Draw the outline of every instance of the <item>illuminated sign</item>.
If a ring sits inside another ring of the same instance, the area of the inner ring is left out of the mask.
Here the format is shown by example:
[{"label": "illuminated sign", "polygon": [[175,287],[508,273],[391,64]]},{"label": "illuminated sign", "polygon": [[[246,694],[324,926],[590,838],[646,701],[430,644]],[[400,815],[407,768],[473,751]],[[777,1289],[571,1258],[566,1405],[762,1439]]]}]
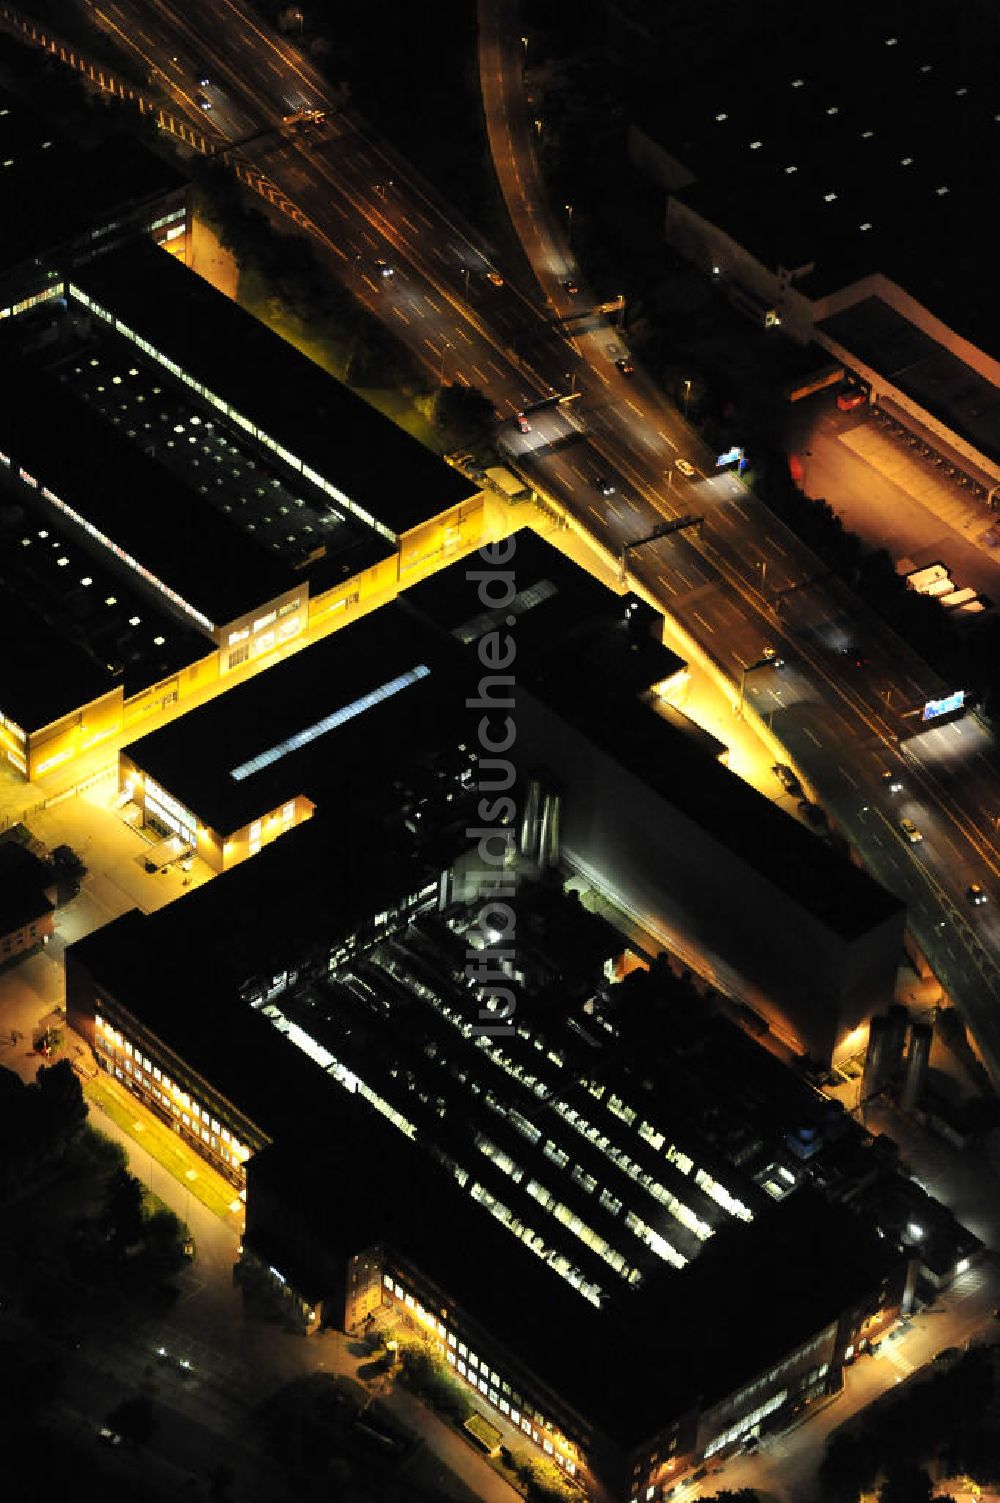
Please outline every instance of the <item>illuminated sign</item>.
[{"label": "illuminated sign", "polygon": [[958,690],[941,699],[927,701],[922,712],[922,720],[927,721],[962,710],[965,706],[966,696],[966,690]]},{"label": "illuminated sign", "polygon": [[721,468],[732,463],[742,463],[744,456],[744,452],[742,447],[734,446],[726,452],[719,456],[716,461],[717,468]]}]

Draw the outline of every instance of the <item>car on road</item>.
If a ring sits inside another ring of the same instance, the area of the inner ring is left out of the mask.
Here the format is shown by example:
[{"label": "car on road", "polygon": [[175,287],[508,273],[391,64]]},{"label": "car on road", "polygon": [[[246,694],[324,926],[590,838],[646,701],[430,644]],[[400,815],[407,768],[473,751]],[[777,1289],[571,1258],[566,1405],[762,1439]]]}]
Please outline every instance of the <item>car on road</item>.
[{"label": "car on road", "polygon": [[504,277],[496,270],[491,268],[486,271],[486,279],[493,285],[499,288],[504,286]]},{"label": "car on road", "polygon": [[383,259],[376,259],[375,265],[381,277],[385,279],[392,278],[395,274],[395,269]]},{"label": "car on road", "polygon": [[531,431],[531,425],[524,413],[523,412],[516,414],[516,420],[518,427],[522,433],[527,433]]},{"label": "car on road", "polygon": [[921,842],[923,839],[923,835],[913,821],[908,818],[901,818],[899,821],[899,829],[909,843],[914,844]]},{"label": "car on road", "polygon": [[866,395],[863,391],[853,387],[849,387],[840,391],[836,400],[838,409],[842,411],[851,411],[864,404],[866,400]]},{"label": "car on road", "polygon": [[634,374],[634,366],[627,357],[620,357],[615,363],[618,370],[623,376],[629,377]]},{"label": "car on road", "polygon": [[562,282],[562,288],[569,296],[575,296],[579,294],[579,287],[577,283],[571,279],[567,279]]},{"label": "car on road", "polygon": [[880,774],[880,778],[883,785],[890,793],[896,793],[903,790],[903,784],[898,774],[888,769],[883,769]]},{"label": "car on road", "polygon": [[690,462],[683,458],[678,458],[675,462],[676,468],[680,470],[682,474],[688,477],[694,476],[695,470],[693,466]]},{"label": "car on road", "polygon": [[98,1438],[101,1443],[110,1446],[121,1446],[124,1442],[123,1436],[118,1432],[108,1426],[104,1425],[99,1428],[98,1434]]},{"label": "car on road", "polygon": [[596,477],[594,484],[600,491],[603,496],[608,497],[615,494],[616,489],[615,484],[605,477]]},{"label": "car on road", "polygon": [[862,668],[868,666],[870,660],[862,647],[856,644],[849,644],[841,649],[841,656],[847,660],[855,667]]},{"label": "car on road", "polygon": [[772,771],[781,783],[787,793],[802,797],[803,793],[802,787],[795,773],[789,766],[781,763],[772,765]]},{"label": "car on road", "polygon": [[198,94],[197,99],[197,103],[200,109],[206,112],[212,110],[212,102],[203,94]]},{"label": "car on road", "polygon": [[193,1237],[187,1236],[184,1241],[182,1250],[185,1257],[190,1260],[194,1258],[196,1249]]},{"label": "car on road", "polygon": [[987,904],[989,900],[987,891],[978,883],[973,883],[967,888],[966,895],[968,900],[975,906],[981,906]]},{"label": "car on road", "polygon": [[785,666],[785,660],[773,646],[767,645],[762,650],[762,659],[775,669],[781,668]]}]

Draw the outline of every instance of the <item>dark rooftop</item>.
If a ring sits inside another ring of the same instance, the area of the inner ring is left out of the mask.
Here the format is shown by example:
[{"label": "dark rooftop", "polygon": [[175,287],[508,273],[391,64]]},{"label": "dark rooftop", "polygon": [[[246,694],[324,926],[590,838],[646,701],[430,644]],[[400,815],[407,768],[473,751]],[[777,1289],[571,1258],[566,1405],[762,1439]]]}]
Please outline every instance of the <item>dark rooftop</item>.
[{"label": "dark rooftop", "polygon": [[[520,694],[529,692],[675,807],[680,804],[698,826],[743,859],[747,867],[811,911],[821,924],[851,940],[900,910],[900,903],[870,877],[724,767],[697,741],[636,697],[639,688],[648,687],[682,664],[644,632],[633,638],[623,623],[623,604],[586,575],[551,546],[519,532],[514,567],[527,597],[540,577],[557,582],[558,590],[518,619],[516,668]],[[462,618],[458,607],[464,565],[435,574],[407,594],[416,607],[447,628]],[[594,591],[615,609],[602,608],[596,618],[584,609]],[[491,629],[494,623],[481,615],[475,622],[477,635]],[[534,621],[533,651],[522,649],[525,628],[530,632]],[[564,609],[559,602],[564,583],[568,590]]]},{"label": "dark rooftop", "polygon": [[[6,653],[0,673],[0,707],[26,731],[36,731],[121,684],[129,696],[205,656],[205,636],[181,625],[147,593],[137,577],[134,585],[120,577],[110,553],[97,560],[87,550],[71,521],[61,526],[52,519],[51,508],[32,491],[13,481],[10,505],[5,490],[0,489],[0,580],[5,600],[18,625],[18,651]],[[10,472],[0,466],[0,481]]]},{"label": "dark rooftop", "polygon": [[[0,674],[0,709],[29,735],[113,690],[121,680],[95,661],[83,646],[60,633],[39,614],[19,602],[15,607],[17,618],[18,642],[16,650],[6,652]],[[5,585],[3,564],[0,560],[0,585]]]},{"label": "dark rooftop", "polygon": [[51,868],[14,840],[2,840],[0,844],[0,935],[5,935],[53,910],[54,906],[46,895],[46,890],[54,885],[55,879]]},{"label": "dark rooftop", "polygon": [[884,376],[914,400],[943,420],[950,429],[985,455],[1000,463],[1000,388],[943,347],[878,297],[869,297],[820,322],[817,327]]},{"label": "dark rooftop", "polygon": [[13,96],[0,90],[0,157],[5,163],[0,185],[0,219],[4,230],[0,242],[0,270],[62,250],[131,210],[186,185],[186,180],[176,168],[129,134],[115,134],[100,144],[83,150]]},{"label": "dark rooftop", "polygon": [[[393,781],[407,776],[424,755],[442,748],[448,737],[457,745],[465,719],[464,702],[473,685],[463,677],[464,660],[439,635],[396,604],[389,604],[307,648],[175,721],[129,745],[128,756],[217,833],[231,834],[258,816],[303,793],[324,813],[337,813],[349,788],[351,800],[374,815],[392,798]],[[385,689],[381,700],[366,704],[365,697]]]},{"label": "dark rooftop", "polygon": [[178,364],[186,374],[287,452],[291,468],[314,472],[336,490],[333,499],[396,536],[477,494],[474,486],[357,395],[170,256],[144,241],[108,254],[74,274],[74,284]]},{"label": "dark rooftop", "polygon": [[[628,1309],[596,1312],[459,1188],[418,1146],[383,1123],[357,1098],[339,1094],[323,1145],[277,1144],[258,1156],[250,1170],[250,1199],[259,1180],[288,1208],[288,1218],[310,1227],[320,1244],[352,1253],[383,1241],[435,1281],[448,1297],[585,1418],[626,1446],[639,1444],[700,1397],[703,1407],[732,1393],[878,1289],[899,1261],[870,1225],[809,1189],[801,1189],[750,1226],[726,1228],[688,1268],[647,1281]],[[270,1235],[281,1250],[283,1275],[313,1294],[315,1273],[301,1242],[273,1223],[251,1231],[250,1238]]]},{"label": "dark rooftop", "polygon": [[983,266],[983,185],[1000,171],[1000,123],[994,69],[1000,17],[987,6],[946,7],[895,0],[852,10],[848,22],[838,7],[802,6],[798,0],[770,0],[765,11],[727,7],[712,38],[691,32],[686,41],[666,24],[657,44],[646,47],[648,83],[635,112],[636,124],[688,168],[696,180],[677,196],[772,268],[815,268],[798,286],[811,297],[829,293],[868,273],[883,272],[962,334],[1000,355],[1000,290]]},{"label": "dark rooftop", "polygon": [[[224,624],[293,587],[297,577],[211,507],[200,496],[139,451],[105,419],[73,398],[61,382],[25,359],[7,359],[0,373],[6,396],[0,411],[0,448],[37,481],[37,489],[47,488],[215,627]],[[97,545],[98,555],[110,560],[104,549]],[[168,262],[166,252],[152,252]]]}]

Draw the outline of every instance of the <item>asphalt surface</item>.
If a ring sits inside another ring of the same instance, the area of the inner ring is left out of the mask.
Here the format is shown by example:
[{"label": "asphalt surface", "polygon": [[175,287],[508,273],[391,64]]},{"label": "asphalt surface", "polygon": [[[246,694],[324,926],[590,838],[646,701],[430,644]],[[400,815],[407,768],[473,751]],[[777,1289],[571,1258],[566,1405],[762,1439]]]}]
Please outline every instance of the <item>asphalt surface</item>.
[{"label": "asphalt surface", "polygon": [[[524,434],[512,420],[503,425],[503,444],[613,553],[666,518],[700,514],[706,524],[631,552],[629,573],[685,625],[704,652],[734,680],[772,644],[789,660],[785,672],[754,670],[748,678],[747,703],[763,713],[873,872],[909,902],[914,933],[948,991],[961,1007],[1000,1079],[1000,924],[993,908],[971,910],[964,895],[970,880],[991,888],[1000,871],[994,824],[1000,800],[994,739],[971,719],[905,741],[917,724],[911,713],[948,689],[835,580],[818,576],[817,563],[733,475],[716,473],[715,458],[639,370],[629,380],[614,365],[626,348],[606,316],[574,318],[570,331],[552,319],[592,307],[566,241],[568,214],[548,215],[533,150],[533,126],[522,89],[523,49],[510,0],[481,5],[481,70],[492,149],[511,217],[541,284],[527,292],[487,279],[493,260],[481,241],[403,159],[339,102],[292,40],[275,37],[239,0],[208,0],[192,13],[164,0],[123,0],[101,7],[106,23],[131,40],[147,74],[180,80],[175,91],[211,97],[213,125],[236,140],[258,135],[243,152],[309,215],[335,272],[413,348],[437,377],[479,385],[508,416],[552,391],[579,392],[579,398]],[[302,107],[330,111],[327,129],[288,140],[277,131],[283,116]],[[882,792],[879,772],[904,765],[905,811]],[[905,842],[896,822],[902,810],[926,833],[919,849]],[[856,671],[839,653],[861,638],[870,663]],[[596,479],[611,478],[615,494],[603,496]],[[574,276],[582,291],[572,296],[561,284]]]}]

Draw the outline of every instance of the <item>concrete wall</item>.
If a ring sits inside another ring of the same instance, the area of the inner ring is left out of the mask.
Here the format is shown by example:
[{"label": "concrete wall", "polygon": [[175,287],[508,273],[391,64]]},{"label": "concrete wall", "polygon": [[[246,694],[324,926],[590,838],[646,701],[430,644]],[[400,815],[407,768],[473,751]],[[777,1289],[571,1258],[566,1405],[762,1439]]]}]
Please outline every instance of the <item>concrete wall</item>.
[{"label": "concrete wall", "polygon": [[523,773],[551,766],[563,792],[561,844],[568,861],[599,877],[626,910],[653,933],[677,935],[686,947],[708,958],[715,982],[761,1012],[791,1045],[828,1063],[841,1039],[873,1011],[891,1002],[903,931],[903,912],[850,944],[825,927],[808,909],[765,880],[758,870],[700,827],[689,789],[679,782],[674,807],[522,690],[518,692],[516,758]]}]

